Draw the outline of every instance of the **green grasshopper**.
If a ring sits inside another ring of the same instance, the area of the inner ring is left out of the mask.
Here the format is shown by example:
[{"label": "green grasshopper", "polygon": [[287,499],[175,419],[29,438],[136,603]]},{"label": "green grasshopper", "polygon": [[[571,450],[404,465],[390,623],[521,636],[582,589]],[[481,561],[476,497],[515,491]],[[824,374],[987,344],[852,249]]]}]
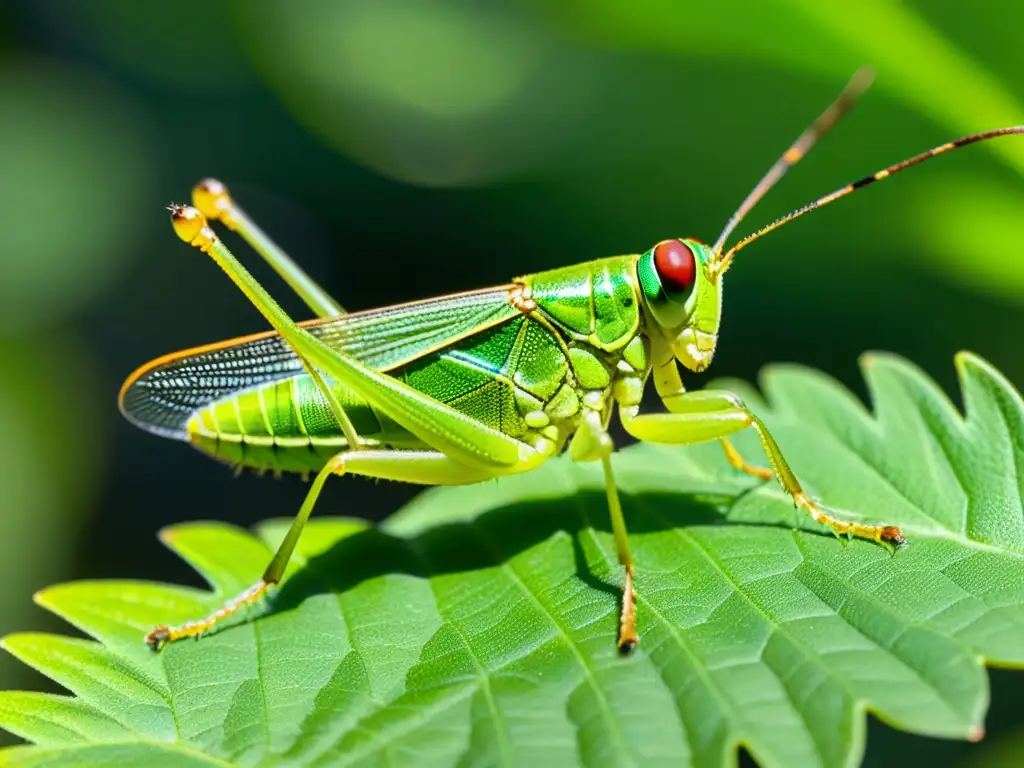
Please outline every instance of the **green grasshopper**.
[{"label": "green grasshopper", "polygon": [[[468,484],[531,470],[566,450],[574,462],[602,462],[613,534],[624,576],[618,637],[619,650],[627,654],[638,644],[634,565],[611,462],[613,444],[606,430],[616,406],[626,432],[639,440],[665,444],[692,444],[719,439],[732,466],[763,479],[776,478],[797,507],[836,532],[898,547],[905,542],[900,528],[839,520],[805,492],[769,431],[736,395],[722,391],[686,391],[679,366],[699,373],[709,366],[716,348],[720,321],[723,277],[739,250],[782,225],[868,185],[954,148],[1004,135],[1024,133],[1023,125],[963,137],[867,176],[781,218],[724,250],[724,244],[740,221],[764,195],[850,109],[870,83],[871,73],[863,69],[773,166],[736,211],[712,247],[694,239],[667,239],[641,254],[617,256],[515,278],[506,285],[356,313],[346,313],[245,215],[220,183],[208,179],[193,189],[193,206],[170,206],[175,234],[211,257],[267,319],[274,331],[200,347],[159,358],[132,373],[120,392],[119,405],[128,420],[149,431],[181,440],[238,467],[316,473],[300,511],[260,580],[208,617],[182,625],[156,627],[145,640],[156,651],[172,641],[203,634],[242,608],[253,604],[279,582],[328,476],[350,474],[428,485]],[[295,323],[220,241],[207,220],[217,220],[238,233],[269,262],[318,318]],[[772,470],[749,466],[729,440],[729,435],[749,427],[756,431]],[[641,398],[650,377],[667,413],[639,413]]]}]

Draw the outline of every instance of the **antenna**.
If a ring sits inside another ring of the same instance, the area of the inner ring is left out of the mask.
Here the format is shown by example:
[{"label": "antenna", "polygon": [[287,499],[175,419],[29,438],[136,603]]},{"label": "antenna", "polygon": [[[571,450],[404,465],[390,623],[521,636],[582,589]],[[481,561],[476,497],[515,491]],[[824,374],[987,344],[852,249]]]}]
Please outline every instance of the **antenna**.
[{"label": "antenna", "polygon": [[862,188],[891,176],[901,171],[945,153],[974,143],[1008,135],[1024,135],[1024,125],[1017,125],[969,135],[949,142],[890,166],[838,189],[784,216],[741,240],[718,260],[717,272],[719,276],[727,270],[737,252],[768,233],[814,210],[825,206]]},{"label": "antenna", "polygon": [[817,141],[827,133],[853,108],[860,97],[870,86],[874,78],[874,71],[868,67],[863,67],[855,73],[837,98],[797,139],[776,162],[747,196],[729,220],[717,240],[712,250],[713,254],[719,254],[727,239],[745,216],[786,173],[807,154]]}]

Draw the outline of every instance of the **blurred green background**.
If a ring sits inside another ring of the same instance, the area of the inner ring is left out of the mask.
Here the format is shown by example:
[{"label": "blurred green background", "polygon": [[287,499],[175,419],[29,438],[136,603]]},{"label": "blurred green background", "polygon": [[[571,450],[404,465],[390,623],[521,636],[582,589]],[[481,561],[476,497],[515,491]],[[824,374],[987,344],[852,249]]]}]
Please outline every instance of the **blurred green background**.
[{"label": "blurred green background", "polygon": [[[160,353],[264,328],[262,320],[214,266],[173,237],[162,206],[186,199],[193,182],[210,174],[226,182],[242,205],[350,309],[357,309],[503,282],[513,275],[648,247],[665,237],[694,236],[710,242],[751,186],[862,63],[876,67],[877,83],[856,111],[741,225],[738,236],[858,176],[961,134],[1024,121],[1024,6],[993,0],[865,0],[842,4],[808,0],[682,3],[675,0],[564,0],[556,3],[453,0],[316,0],[152,3],[133,0],[5,0],[0,12],[0,631],[63,628],[30,603],[33,589],[69,578],[138,577],[197,582],[154,537],[161,525],[214,517],[242,524],[294,512],[306,489],[298,480],[234,476],[195,451],[132,429],[116,412],[115,392],[131,369]],[[896,351],[922,366],[955,396],[954,351],[969,347],[1024,385],[1024,138],[1007,138],[955,153],[784,228],[743,253],[729,275],[722,336],[713,374],[753,378],[764,363],[790,360],[822,368],[863,395],[856,357],[867,348]],[[1024,763],[1024,677],[995,671],[988,737],[979,745],[932,743],[872,723],[867,765],[903,764],[909,754],[938,766]],[[380,519],[417,489],[345,478],[330,485],[318,510]],[[8,657],[0,657],[0,687],[47,687]],[[257,274],[295,315],[308,314],[261,263],[239,248]]]}]

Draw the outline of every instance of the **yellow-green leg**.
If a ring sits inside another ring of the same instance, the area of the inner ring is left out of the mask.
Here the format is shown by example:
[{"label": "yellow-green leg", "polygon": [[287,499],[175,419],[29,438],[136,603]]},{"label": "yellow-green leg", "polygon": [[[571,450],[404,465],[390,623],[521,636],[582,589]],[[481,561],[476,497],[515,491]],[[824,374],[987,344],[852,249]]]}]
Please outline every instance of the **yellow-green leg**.
[{"label": "yellow-green leg", "polygon": [[630,654],[640,641],[636,629],[636,595],[633,583],[635,569],[629,545],[628,535],[619,495],[612,470],[610,457],[614,447],[611,439],[604,428],[599,411],[587,409],[577,431],[570,444],[569,453],[572,460],[578,462],[601,461],[604,473],[605,487],[613,533],[619,560],[625,571],[619,626],[618,647],[623,654]]},{"label": "yellow-green leg", "polygon": [[[227,189],[220,181],[207,179],[198,183],[193,189],[192,196],[196,211],[208,220],[219,220],[228,228],[238,233],[282,278],[319,318],[342,316],[347,312],[296,263],[235,203]],[[325,384],[319,371],[304,357],[298,352],[304,366],[326,398],[349,446],[355,449],[360,446],[358,435],[351,421],[334,394]]]},{"label": "yellow-green leg", "polygon": [[639,440],[667,444],[691,444],[722,438],[748,427],[755,429],[776,476],[786,493],[791,496],[796,506],[809,514],[815,521],[827,525],[836,533],[900,545],[905,541],[900,529],[894,526],[874,525],[846,521],[830,515],[818,504],[809,498],[790,468],[776,442],[761,420],[751,413],[739,397],[727,392],[702,390],[694,392],[679,392],[672,396],[664,396],[663,401],[671,413],[636,415],[636,408],[621,409],[622,423],[628,432]]},{"label": "yellow-green leg", "polygon": [[528,470],[545,458],[530,446],[506,435],[416,390],[399,380],[365,365],[355,358],[325,344],[295,323],[217,237],[199,210],[184,205],[171,208],[174,229],[182,240],[205,253],[217,263],[303,361],[350,389],[435,450],[472,467],[492,471],[501,469],[504,474]]},{"label": "yellow-green leg", "polygon": [[238,233],[252,248],[256,250],[318,317],[334,317],[346,314],[345,310],[296,263],[235,203],[227,189],[220,181],[206,178],[195,186],[192,193],[193,205],[210,221],[219,220],[228,228]]},{"label": "yellow-green leg", "polygon": [[724,437],[719,439],[723,447],[727,459],[734,468],[745,473],[764,480],[770,480],[773,476],[771,470],[754,466],[746,462],[729,438]]}]

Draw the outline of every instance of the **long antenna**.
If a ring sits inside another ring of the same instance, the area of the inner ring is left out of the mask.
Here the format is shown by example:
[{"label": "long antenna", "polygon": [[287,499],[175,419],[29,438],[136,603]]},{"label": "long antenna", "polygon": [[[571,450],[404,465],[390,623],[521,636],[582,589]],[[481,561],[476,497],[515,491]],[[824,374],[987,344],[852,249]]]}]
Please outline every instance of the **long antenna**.
[{"label": "long antenna", "polygon": [[825,206],[862,188],[944,153],[970,144],[1003,136],[1024,134],[1024,125],[1017,125],[969,135],[946,143],[862,178],[820,198],[784,216],[741,240],[735,245],[718,261],[717,271],[719,275],[728,268],[736,253],[754,241],[785,224],[814,210]]},{"label": "long antenna", "polygon": [[784,176],[786,172],[802,159],[818,140],[828,132],[848,113],[871,84],[874,78],[874,71],[869,67],[863,67],[855,73],[837,98],[797,139],[776,162],[748,195],[727,223],[718,238],[712,250],[714,254],[719,254],[726,241],[740,222],[770,189]]}]

